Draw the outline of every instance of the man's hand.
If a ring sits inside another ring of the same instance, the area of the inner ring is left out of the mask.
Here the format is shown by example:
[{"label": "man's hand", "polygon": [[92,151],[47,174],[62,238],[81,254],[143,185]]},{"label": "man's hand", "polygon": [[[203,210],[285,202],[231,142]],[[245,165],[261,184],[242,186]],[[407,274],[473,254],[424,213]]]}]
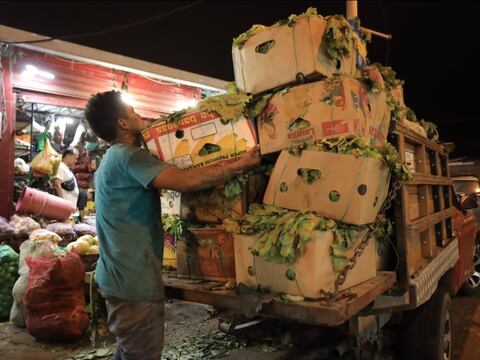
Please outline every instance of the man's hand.
[{"label": "man's hand", "polygon": [[260,164],[259,146],[255,145],[252,149],[247,152],[244,156],[235,161],[229,163],[209,166],[208,167],[185,170],[178,169],[174,167],[170,167],[164,170],[152,181],[151,186],[156,188],[167,189],[183,192],[195,191],[212,187],[233,177],[249,170]]},{"label": "man's hand", "polygon": [[251,149],[242,157],[238,160],[238,164],[242,167],[242,171],[247,171],[259,165],[261,160],[260,154],[259,151],[259,147],[260,146],[256,145]]}]

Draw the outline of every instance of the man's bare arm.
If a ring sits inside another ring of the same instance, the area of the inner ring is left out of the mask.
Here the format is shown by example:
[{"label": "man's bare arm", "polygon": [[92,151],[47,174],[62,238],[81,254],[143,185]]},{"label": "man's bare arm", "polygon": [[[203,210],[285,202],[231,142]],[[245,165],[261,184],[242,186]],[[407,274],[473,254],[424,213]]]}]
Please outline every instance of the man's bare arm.
[{"label": "man's bare arm", "polygon": [[170,167],[164,170],[152,181],[151,185],[156,188],[168,189],[183,192],[195,191],[212,187],[232,177],[240,174],[258,165],[260,161],[260,157],[258,153],[258,146],[256,146],[243,157],[236,161],[230,163],[202,168],[183,170],[174,167]]},{"label": "man's bare arm", "polygon": [[63,190],[61,186],[62,180],[57,178],[53,180],[53,184],[56,191],[56,193],[59,197],[63,197]]}]

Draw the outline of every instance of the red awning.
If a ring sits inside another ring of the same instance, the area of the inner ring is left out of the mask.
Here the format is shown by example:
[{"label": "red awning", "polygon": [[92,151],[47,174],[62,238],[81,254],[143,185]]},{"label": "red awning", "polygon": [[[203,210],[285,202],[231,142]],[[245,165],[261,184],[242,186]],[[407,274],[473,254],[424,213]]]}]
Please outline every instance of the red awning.
[{"label": "red awning", "polygon": [[[143,117],[156,118],[161,114],[172,113],[177,107],[179,102],[184,103],[194,100],[201,100],[201,90],[194,87],[169,83],[165,83],[138,75],[118,71],[95,65],[81,63],[46,54],[23,49],[18,49],[17,54],[17,61],[14,67],[13,87],[17,90],[26,90],[25,95],[33,102],[45,103],[49,104],[83,108],[89,97],[93,94],[114,89],[114,83],[117,89],[121,91],[122,81],[128,85],[128,90],[134,101],[133,106]],[[54,80],[37,74],[26,74],[27,65],[33,66],[37,69],[54,75]]]}]

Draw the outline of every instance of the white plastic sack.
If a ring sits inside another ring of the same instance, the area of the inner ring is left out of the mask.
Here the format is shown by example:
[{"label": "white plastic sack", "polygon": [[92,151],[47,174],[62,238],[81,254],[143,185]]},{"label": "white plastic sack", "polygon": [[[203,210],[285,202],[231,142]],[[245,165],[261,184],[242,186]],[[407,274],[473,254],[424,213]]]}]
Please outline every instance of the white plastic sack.
[{"label": "white plastic sack", "polygon": [[27,240],[20,245],[19,272],[19,276],[13,288],[12,293],[14,300],[10,313],[10,322],[18,326],[26,327],[27,312],[23,303],[23,299],[28,282],[29,267],[25,262],[25,258],[28,257],[36,258],[44,256],[45,257],[51,257],[55,256],[56,247],[52,242],[43,240],[37,241],[31,240]]}]

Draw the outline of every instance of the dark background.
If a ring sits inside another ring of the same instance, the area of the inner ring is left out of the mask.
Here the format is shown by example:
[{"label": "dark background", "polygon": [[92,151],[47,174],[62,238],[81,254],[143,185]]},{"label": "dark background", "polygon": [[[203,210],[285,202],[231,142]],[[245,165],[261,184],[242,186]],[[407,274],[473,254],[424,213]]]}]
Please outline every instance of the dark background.
[{"label": "dark background", "polygon": [[[360,1],[358,7],[362,26],[394,35],[391,41],[374,37],[368,48],[370,60],[392,66],[397,72],[397,77],[406,81],[404,89],[406,104],[413,109],[419,118],[434,122],[438,125],[442,140],[455,142],[457,149],[453,155],[480,156],[480,148],[477,144],[477,124],[480,105],[479,90],[480,47],[479,26],[480,3],[470,2]],[[225,80],[233,80],[233,70],[231,60],[231,43],[233,38],[246,30],[253,24],[269,25],[294,13],[301,13],[311,6],[316,7],[320,15],[345,14],[345,1],[204,1],[187,10],[131,28],[101,35],[71,39],[69,41]],[[187,5],[193,2],[173,1],[152,2],[148,1],[106,1],[102,2],[80,1],[47,2],[4,1],[0,3],[0,24],[54,37],[84,33],[112,28],[148,18]]]}]

